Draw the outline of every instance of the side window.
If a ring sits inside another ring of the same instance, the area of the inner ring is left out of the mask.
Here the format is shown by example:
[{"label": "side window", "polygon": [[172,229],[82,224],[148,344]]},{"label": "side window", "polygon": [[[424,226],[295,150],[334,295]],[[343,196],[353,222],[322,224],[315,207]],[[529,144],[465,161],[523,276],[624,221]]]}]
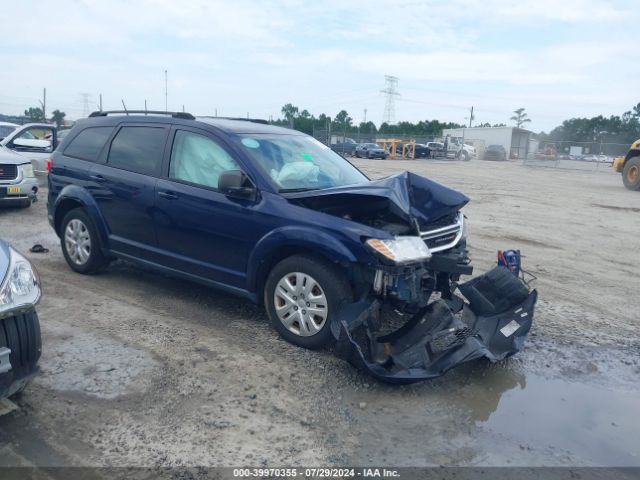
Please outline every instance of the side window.
[{"label": "side window", "polygon": [[112,142],[107,162],[109,166],[143,174],[152,174],[156,172],[162,158],[165,143],[166,131],[164,128],[158,127],[125,126],[120,129]]},{"label": "side window", "polygon": [[101,151],[113,129],[112,127],[91,127],[85,129],[74,138],[64,151],[64,155],[94,162],[97,160]]},{"label": "side window", "polygon": [[230,170],[240,170],[239,166],[231,156],[215,141],[205,136],[187,131],[177,130],[172,149],[169,175],[170,179],[180,180],[217,189],[219,176],[222,172]]}]

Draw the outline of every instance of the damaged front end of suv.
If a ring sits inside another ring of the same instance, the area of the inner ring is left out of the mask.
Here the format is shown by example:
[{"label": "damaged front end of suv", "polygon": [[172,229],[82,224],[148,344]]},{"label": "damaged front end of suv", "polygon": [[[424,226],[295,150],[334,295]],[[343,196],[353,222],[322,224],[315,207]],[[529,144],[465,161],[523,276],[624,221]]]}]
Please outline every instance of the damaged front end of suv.
[{"label": "damaged front end of suv", "polygon": [[358,264],[349,268],[350,281],[354,289],[354,302],[342,305],[330,325],[336,341],[335,353],[384,382],[407,383],[439,376],[461,363],[483,357],[493,362],[501,360],[521,350],[531,325],[537,294],[507,268],[499,267],[460,285],[460,278],[473,272],[466,245],[466,219],[461,209],[470,201],[465,195],[421,176],[407,172],[360,185],[291,194],[288,199],[306,207],[360,223],[387,232],[389,238],[362,238],[375,260],[368,264]]}]

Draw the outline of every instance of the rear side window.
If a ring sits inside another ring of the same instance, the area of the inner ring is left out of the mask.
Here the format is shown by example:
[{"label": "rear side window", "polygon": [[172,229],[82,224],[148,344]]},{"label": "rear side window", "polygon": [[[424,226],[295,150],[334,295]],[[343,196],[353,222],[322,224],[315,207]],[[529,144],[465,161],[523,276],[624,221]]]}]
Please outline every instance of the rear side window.
[{"label": "rear side window", "polygon": [[142,174],[155,174],[162,158],[166,136],[166,129],[159,127],[144,127],[132,126],[121,128],[112,141],[108,159],[108,164],[114,167]]},{"label": "rear side window", "polygon": [[65,155],[94,162],[98,160],[99,155],[113,129],[112,127],[91,127],[85,129],[76,136],[67,147],[64,152]]}]

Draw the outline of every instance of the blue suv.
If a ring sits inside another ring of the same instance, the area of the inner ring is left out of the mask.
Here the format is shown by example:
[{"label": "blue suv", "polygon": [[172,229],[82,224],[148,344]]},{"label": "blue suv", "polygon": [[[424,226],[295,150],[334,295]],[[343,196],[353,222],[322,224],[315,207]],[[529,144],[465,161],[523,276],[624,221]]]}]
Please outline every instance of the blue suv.
[{"label": "blue suv", "polygon": [[[332,345],[338,354],[384,380],[402,382],[437,376],[461,361],[484,356],[497,360],[518,351],[529,328],[532,315],[518,319],[514,332],[496,340],[495,332],[514,319],[500,316],[518,309],[532,313],[536,295],[506,269],[492,271],[467,287],[467,304],[455,292],[460,276],[473,272],[466,250],[466,220],[460,209],[469,201],[465,195],[425,178],[406,172],[373,182],[348,161],[312,137],[258,120],[194,117],[186,112],[95,112],[87,119],[78,121],[49,160],[48,218],[60,239],[65,260],[74,271],[85,274],[101,271],[114,257],[127,260],[176,276],[220,288],[263,304],[275,329],[289,342],[312,349]],[[463,323],[459,312],[469,317]]]}]

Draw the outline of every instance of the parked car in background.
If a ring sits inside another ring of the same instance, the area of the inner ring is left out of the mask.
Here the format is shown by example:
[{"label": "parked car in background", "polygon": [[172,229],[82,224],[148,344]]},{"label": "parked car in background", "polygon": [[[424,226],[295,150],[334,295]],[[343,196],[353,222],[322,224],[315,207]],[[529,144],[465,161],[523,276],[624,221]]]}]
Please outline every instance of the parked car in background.
[{"label": "parked car in background", "polygon": [[58,144],[57,129],[55,125],[43,123],[32,123],[19,126],[9,133],[0,141],[0,145],[17,153],[30,160],[36,173],[46,173],[46,162],[49,157]]},{"label": "parked car in background", "polygon": [[444,144],[440,142],[429,142],[425,145],[427,145],[428,150],[428,154],[429,158],[444,157],[445,154],[444,149]]},{"label": "parked car in background", "polygon": [[0,205],[5,206],[29,207],[32,202],[36,200],[39,186],[37,180],[34,175],[33,165],[29,159],[10,150],[0,147]]},{"label": "parked car in background", "polygon": [[32,263],[0,238],[0,399],[11,396],[23,390],[29,381],[37,372],[37,363],[41,354],[41,337],[39,320],[35,308],[40,299],[41,291],[38,276]]},{"label": "parked car in background", "polygon": [[416,143],[415,146],[415,152],[414,157],[417,158],[428,158],[429,156],[430,151],[426,144],[420,144]]},{"label": "parked car in background", "polygon": [[507,153],[505,149],[502,145],[490,145],[486,147],[484,154],[484,160],[504,161],[508,160],[507,159]]},{"label": "parked car in background", "polygon": [[334,151],[343,155],[353,155],[358,144],[356,141],[350,138],[347,138],[342,142],[331,143],[331,149]]},{"label": "parked car in background", "polygon": [[388,153],[381,147],[377,144],[373,143],[364,143],[357,146],[354,153],[357,158],[378,158],[385,159],[388,157]]},{"label": "parked car in background", "polygon": [[587,154],[582,157],[582,160],[585,161],[593,162],[597,162],[599,161],[599,157],[597,155],[591,154]]}]

